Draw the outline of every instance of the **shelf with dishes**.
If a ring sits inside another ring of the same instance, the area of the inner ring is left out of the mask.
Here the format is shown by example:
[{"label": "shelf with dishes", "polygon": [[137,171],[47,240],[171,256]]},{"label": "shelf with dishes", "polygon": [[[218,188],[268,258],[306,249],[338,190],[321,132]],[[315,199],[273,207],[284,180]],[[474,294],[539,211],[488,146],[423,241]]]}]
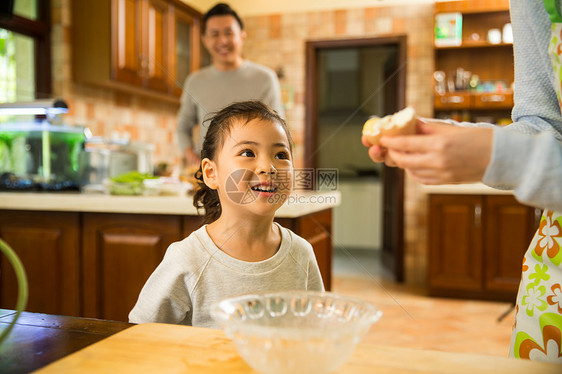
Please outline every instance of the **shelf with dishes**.
[{"label": "shelf with dishes", "polygon": [[434,44],[435,62],[435,71],[433,75],[434,89],[434,116],[437,118],[476,122],[486,122],[505,125],[511,122],[509,118],[513,107],[513,83],[514,79],[513,58],[513,38],[509,12],[509,2],[505,0],[492,0],[484,2],[479,0],[464,0],[460,1],[445,1],[436,3]]}]

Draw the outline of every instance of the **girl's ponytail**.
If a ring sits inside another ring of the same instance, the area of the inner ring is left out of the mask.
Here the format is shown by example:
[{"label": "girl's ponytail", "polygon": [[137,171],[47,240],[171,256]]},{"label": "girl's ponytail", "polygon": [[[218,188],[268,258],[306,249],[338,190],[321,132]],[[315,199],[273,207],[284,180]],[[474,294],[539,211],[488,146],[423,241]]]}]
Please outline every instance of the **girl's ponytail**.
[{"label": "girl's ponytail", "polygon": [[212,223],[220,217],[222,209],[217,191],[210,188],[204,183],[201,165],[199,169],[195,174],[195,177],[198,183],[198,188],[197,188],[193,198],[193,204],[198,212],[202,209],[204,209],[204,215],[203,224]]}]

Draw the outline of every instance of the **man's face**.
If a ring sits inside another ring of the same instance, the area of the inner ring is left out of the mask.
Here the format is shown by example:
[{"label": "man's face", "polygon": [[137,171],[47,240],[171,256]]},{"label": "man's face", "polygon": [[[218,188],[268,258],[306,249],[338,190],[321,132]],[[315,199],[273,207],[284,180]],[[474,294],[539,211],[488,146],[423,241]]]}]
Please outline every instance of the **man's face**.
[{"label": "man's face", "polygon": [[203,37],[203,41],[204,45],[211,55],[213,63],[220,69],[227,70],[237,68],[242,61],[242,48],[246,35],[245,31],[241,30],[240,26],[234,17],[230,15],[214,16],[207,20],[206,31]]}]

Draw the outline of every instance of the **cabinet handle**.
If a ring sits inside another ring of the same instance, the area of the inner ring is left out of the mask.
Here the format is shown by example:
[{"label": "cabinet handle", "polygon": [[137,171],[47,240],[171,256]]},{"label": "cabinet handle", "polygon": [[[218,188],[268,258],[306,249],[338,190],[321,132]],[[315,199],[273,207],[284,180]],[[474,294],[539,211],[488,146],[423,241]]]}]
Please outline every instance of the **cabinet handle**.
[{"label": "cabinet handle", "polygon": [[481,101],[484,102],[488,102],[495,103],[504,102],[505,100],[505,96],[496,94],[497,95],[483,96],[481,97]]},{"label": "cabinet handle", "polygon": [[482,209],[480,204],[476,205],[474,209],[475,219],[475,225],[476,227],[480,227],[481,225],[481,221]]},{"label": "cabinet handle", "polygon": [[456,96],[442,97],[441,98],[441,102],[444,104],[449,103],[453,103],[457,104],[462,103],[464,102],[464,98],[462,96],[454,95]]}]

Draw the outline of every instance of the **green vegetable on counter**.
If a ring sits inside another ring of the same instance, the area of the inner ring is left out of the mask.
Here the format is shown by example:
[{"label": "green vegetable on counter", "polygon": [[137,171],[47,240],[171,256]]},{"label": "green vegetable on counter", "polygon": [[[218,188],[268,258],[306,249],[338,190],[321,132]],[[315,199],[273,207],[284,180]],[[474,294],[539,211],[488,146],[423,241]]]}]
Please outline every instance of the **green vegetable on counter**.
[{"label": "green vegetable on counter", "polygon": [[116,176],[111,178],[111,181],[118,183],[131,183],[138,182],[142,183],[145,179],[157,179],[158,177],[153,176],[147,173],[141,173],[137,171],[133,171],[127,173]]},{"label": "green vegetable on counter", "polygon": [[159,178],[146,173],[141,173],[137,171],[133,171],[127,173],[116,176],[111,178],[110,193],[114,195],[140,195],[144,192],[144,187],[143,182],[147,179],[155,179]]}]

